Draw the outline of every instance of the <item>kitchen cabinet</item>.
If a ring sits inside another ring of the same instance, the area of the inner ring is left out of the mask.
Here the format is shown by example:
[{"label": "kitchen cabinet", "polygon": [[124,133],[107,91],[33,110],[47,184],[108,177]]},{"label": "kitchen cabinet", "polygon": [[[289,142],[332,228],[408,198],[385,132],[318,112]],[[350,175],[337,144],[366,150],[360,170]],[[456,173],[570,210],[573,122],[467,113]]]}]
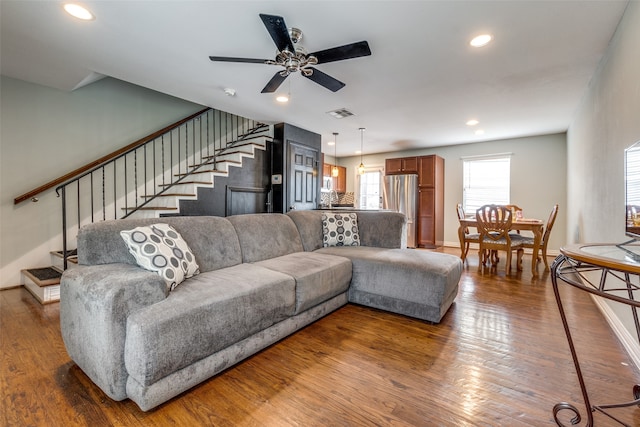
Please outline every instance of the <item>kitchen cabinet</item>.
[{"label": "kitchen cabinet", "polygon": [[444,239],[444,159],[435,155],[421,156],[418,159],[418,231],[418,246],[426,248],[435,248],[443,245]]},{"label": "kitchen cabinet", "polygon": [[332,166],[330,164],[324,163],[323,166],[323,177],[331,176],[331,170]]},{"label": "kitchen cabinet", "polygon": [[346,167],[337,166],[338,170],[338,177],[333,177],[331,173],[334,165],[323,163],[323,177],[332,177],[332,190],[334,190],[338,193],[346,193]]},{"label": "kitchen cabinet", "polygon": [[414,174],[418,173],[418,157],[408,157],[404,158],[385,159],[385,175],[404,174]]},{"label": "kitchen cabinet", "polygon": [[346,167],[338,166],[338,177],[334,177],[334,188],[337,193],[345,193],[346,191]]}]

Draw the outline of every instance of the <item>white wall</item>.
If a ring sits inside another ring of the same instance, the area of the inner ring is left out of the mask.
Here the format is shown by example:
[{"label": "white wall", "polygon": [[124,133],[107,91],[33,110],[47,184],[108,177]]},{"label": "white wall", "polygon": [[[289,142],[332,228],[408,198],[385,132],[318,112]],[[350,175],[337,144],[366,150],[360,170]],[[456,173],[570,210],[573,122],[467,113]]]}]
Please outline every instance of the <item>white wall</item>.
[{"label": "white wall", "polygon": [[[459,246],[457,233],[458,223],[455,205],[462,201],[463,176],[462,165],[462,157],[504,153],[512,153],[511,162],[511,202],[523,208],[525,216],[546,220],[554,204],[559,203],[560,209],[554,226],[549,245],[549,251],[556,250],[565,243],[566,229],[566,143],[565,133],[539,136],[439,147],[431,149],[415,150],[364,156],[365,166],[384,165],[384,159],[389,158],[419,155],[437,154],[445,159],[445,210],[444,239],[446,245]],[[360,156],[339,159],[339,165],[347,167],[347,191],[354,191],[355,175],[357,167],[360,163]]]},{"label": "white wall", "polygon": [[20,285],[20,269],[51,265],[49,251],[62,249],[61,236],[61,203],[52,189],[40,195],[38,203],[26,202],[14,206],[14,198],[118,149],[203,108],[195,104],[113,79],[107,78],[72,92],[65,92],[1,76],[0,82],[0,288]]},{"label": "white wall", "polygon": [[[568,154],[568,218],[567,241],[576,243],[589,242],[611,242],[618,243],[629,239],[624,235],[625,204],[624,197],[623,150],[640,139],[640,1],[631,1],[582,102],[569,129],[567,138]],[[609,303],[608,307],[631,335],[636,336],[629,308],[615,303]]]}]

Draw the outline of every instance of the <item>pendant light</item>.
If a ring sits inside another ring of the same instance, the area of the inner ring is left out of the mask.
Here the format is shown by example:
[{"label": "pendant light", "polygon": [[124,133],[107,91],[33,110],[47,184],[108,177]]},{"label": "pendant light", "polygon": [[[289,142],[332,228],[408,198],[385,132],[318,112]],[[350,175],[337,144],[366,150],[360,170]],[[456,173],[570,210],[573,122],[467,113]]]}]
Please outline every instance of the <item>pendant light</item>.
[{"label": "pendant light", "polygon": [[333,133],[334,137],[334,166],[331,173],[333,178],[334,177],[338,177],[339,173],[339,171],[337,165],[337,137],[338,133],[335,132]]},{"label": "pendant light", "polygon": [[361,162],[358,168],[358,171],[359,175],[363,175],[365,172],[365,167],[363,163],[363,134],[365,130],[365,128],[359,128],[361,135],[361,148],[360,152],[361,156]]}]

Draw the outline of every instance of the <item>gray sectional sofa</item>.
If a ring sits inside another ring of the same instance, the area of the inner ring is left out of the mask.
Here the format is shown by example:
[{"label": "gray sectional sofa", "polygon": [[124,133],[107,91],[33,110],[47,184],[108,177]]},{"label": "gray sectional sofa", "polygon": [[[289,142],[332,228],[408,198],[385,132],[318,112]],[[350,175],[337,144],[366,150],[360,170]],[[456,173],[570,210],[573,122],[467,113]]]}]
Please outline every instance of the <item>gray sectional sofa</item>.
[{"label": "gray sectional sofa", "polygon": [[[456,298],[463,262],[456,256],[406,248],[406,217],[395,212],[357,212],[357,222],[360,246],[323,247],[322,211],[293,211],[287,214],[258,214],[227,217],[176,217],[152,219],[106,221],[82,227],[78,235],[78,267],[65,271],[61,281],[60,315],[62,336],[70,358],[113,400],[133,399],[143,411],[151,409],[350,302],[406,315],[438,323]],[[139,267],[120,236],[120,231],[155,223],[170,224],[187,242],[199,266],[199,274],[187,279],[172,291],[158,274]]]}]

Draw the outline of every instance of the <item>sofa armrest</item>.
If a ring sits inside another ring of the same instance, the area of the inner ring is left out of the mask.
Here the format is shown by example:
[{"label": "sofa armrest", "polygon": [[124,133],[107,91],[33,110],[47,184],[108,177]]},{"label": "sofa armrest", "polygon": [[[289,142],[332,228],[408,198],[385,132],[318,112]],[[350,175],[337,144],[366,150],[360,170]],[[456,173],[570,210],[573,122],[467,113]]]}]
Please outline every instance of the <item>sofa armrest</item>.
[{"label": "sofa armrest", "polygon": [[115,400],[122,400],[127,397],[126,388],[127,374],[124,363],[124,351],[127,318],[131,312],[165,299],[168,293],[165,281],[157,274],[129,264],[104,264],[106,265],[80,266],[65,271],[61,280],[60,313],[61,331],[65,346],[69,355],[82,370],[108,395]]}]

